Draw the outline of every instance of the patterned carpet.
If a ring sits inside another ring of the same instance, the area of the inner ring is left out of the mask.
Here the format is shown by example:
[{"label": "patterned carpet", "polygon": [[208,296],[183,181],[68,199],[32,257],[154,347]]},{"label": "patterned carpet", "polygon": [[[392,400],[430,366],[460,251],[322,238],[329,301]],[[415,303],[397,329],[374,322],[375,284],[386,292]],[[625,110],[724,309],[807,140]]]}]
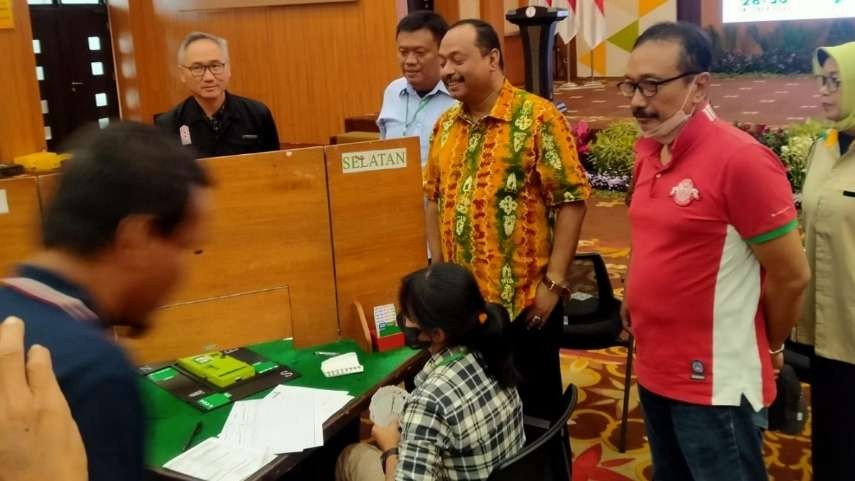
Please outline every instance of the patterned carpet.
[{"label": "patterned carpet", "polygon": [[[579,402],[571,420],[571,434],[574,457],[573,481],[652,481],[651,462],[638,400],[638,394],[634,384],[630,395],[627,452],[622,454],[617,450],[623,395],[623,384],[626,353],[622,347],[596,351],[561,351],[562,375],[566,384],[572,381],[579,389]],[[629,230],[626,218],[626,209],[619,197],[598,195],[590,202],[579,250],[597,251],[604,257],[617,294],[621,296],[620,278],[625,273],[629,247]],[[810,465],[810,435],[809,424],[800,436],[789,436],[768,432],[765,437],[765,453],[771,481],[807,481],[811,480]],[[805,396],[810,394],[804,386]]]}]

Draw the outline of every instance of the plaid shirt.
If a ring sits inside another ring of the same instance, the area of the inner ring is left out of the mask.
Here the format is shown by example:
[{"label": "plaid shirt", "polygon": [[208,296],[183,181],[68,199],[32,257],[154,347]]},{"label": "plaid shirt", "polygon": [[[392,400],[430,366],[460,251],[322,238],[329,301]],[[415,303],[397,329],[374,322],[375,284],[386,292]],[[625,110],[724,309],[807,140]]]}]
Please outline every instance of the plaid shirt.
[{"label": "plaid shirt", "polygon": [[474,354],[459,346],[435,353],[415,379],[416,387],[410,396],[403,413],[401,441],[398,448],[397,481],[420,480],[485,480],[500,463],[517,453],[525,444],[521,401],[516,388],[503,389],[486,373]]}]

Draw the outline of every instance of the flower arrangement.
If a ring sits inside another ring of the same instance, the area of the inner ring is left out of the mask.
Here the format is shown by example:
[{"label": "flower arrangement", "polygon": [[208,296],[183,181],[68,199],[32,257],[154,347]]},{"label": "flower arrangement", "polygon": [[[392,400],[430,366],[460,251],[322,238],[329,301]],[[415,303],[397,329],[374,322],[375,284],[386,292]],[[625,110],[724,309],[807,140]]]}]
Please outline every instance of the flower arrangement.
[{"label": "flower arrangement", "polygon": [[[579,157],[587,172],[588,179],[594,189],[601,190],[623,192],[628,190],[634,164],[634,145],[640,134],[637,125],[631,120],[621,120],[613,123],[603,130],[595,131],[584,120],[572,125],[572,132],[574,136]],[[812,145],[820,136],[825,129],[824,125],[814,119],[782,128],[758,123],[735,122],[736,126],[756,139],[775,153],[786,167],[795,198],[799,199],[806,172],[806,162]]]}]

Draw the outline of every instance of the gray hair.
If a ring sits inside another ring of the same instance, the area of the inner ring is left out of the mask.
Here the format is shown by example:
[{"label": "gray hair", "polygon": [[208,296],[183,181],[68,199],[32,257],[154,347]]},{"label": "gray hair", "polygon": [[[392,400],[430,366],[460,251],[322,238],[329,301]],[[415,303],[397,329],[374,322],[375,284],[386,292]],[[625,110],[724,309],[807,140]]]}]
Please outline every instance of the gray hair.
[{"label": "gray hair", "polygon": [[228,42],[224,38],[211,34],[203,32],[192,32],[183,39],[178,50],[178,63],[183,65],[183,60],[186,54],[187,48],[193,43],[200,40],[207,40],[213,42],[218,45],[218,46],[224,54],[226,60],[229,60]]}]

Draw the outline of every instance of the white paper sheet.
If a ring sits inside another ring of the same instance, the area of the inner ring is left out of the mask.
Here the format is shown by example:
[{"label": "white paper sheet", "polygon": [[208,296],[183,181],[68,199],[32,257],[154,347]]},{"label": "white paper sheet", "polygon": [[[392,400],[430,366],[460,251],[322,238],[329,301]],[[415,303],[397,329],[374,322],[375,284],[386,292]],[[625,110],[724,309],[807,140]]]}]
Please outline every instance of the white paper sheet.
[{"label": "white paper sheet", "polygon": [[335,414],[354,398],[345,391],[330,390],[291,386],[279,385],[270,392],[266,397],[267,399],[280,397],[284,396],[290,398],[307,398],[312,400],[318,413],[322,423]]},{"label": "white paper sheet", "polygon": [[323,445],[323,423],[354,398],[345,391],[337,391],[279,385],[263,399],[240,401],[234,404],[220,434],[219,438],[229,443],[261,450],[266,450],[274,454],[294,453]]},{"label": "white paper sheet", "polygon": [[191,449],[174,458],[164,465],[164,467],[183,474],[208,481],[243,481],[275,458],[273,455],[263,450],[258,450],[232,444],[217,438],[209,438]]}]

